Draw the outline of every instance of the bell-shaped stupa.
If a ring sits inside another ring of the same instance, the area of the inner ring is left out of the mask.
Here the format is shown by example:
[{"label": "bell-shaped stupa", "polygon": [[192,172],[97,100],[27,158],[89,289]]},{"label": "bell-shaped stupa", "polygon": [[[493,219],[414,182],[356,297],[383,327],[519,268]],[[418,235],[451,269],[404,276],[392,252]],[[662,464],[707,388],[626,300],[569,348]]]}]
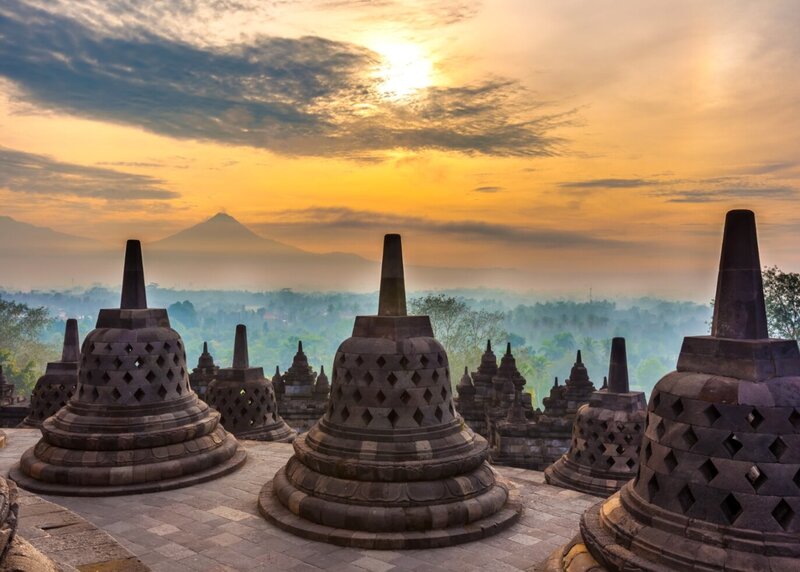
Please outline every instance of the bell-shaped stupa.
[{"label": "bell-shaped stupa", "polygon": [[407,316],[400,235],[385,236],[378,316],[357,316],[352,336],[341,344],[335,356],[330,401],[325,415],[311,430],[294,441],[295,454],[260,491],[259,506],[263,516],[280,527],[303,537],[344,545],[378,549],[422,548],[444,546],[483,538],[504,528],[517,520],[522,506],[509,498],[510,488],[487,463],[487,441],[472,432],[454,412],[447,352],[433,336],[429,316]]},{"label": "bell-shaped stupa", "polygon": [[298,349],[289,368],[280,378],[281,391],[276,390],[276,397],[278,401],[278,407],[285,421],[293,428],[300,432],[307,431],[321,418],[325,411],[330,386],[327,377],[320,374],[324,379],[317,383],[317,375],[309,364],[308,359],[303,350],[302,341],[298,341]]},{"label": "bell-shaped stupa", "polygon": [[23,487],[36,493],[95,496],[151,492],[186,486],[213,479],[233,471],[245,461],[247,455],[235,439],[219,425],[219,414],[200,401],[190,387],[183,343],[178,333],[171,328],[166,309],[147,309],[140,242],[131,240],[127,243],[120,309],[100,310],[96,328],[86,336],[81,351],[77,389],[71,400],[54,415],[42,422],[42,440],[22,455],[20,463],[11,469],[10,477]]},{"label": "bell-shaped stupa", "polygon": [[469,387],[463,385],[464,391],[462,395],[462,382],[466,383],[463,378],[457,387],[458,395],[455,401],[456,408],[465,421],[473,431],[488,439],[491,431],[487,422],[487,411],[494,401],[492,379],[497,372],[498,368],[496,357],[492,350],[491,341],[487,340],[486,349],[481,358],[481,362],[477,370],[470,375],[465,367],[465,376],[471,377]]},{"label": "bell-shaped stupa", "polygon": [[726,216],[711,336],[685,337],[675,372],[667,374],[654,387],[648,407],[648,421],[642,445],[638,475],[611,498],[589,509],[582,517],[580,536],[569,546],[553,554],[547,563],[550,569],[568,569],[577,556],[601,570],[687,571],[691,570],[782,571],[797,570],[800,562],[800,354],[795,340],[769,339],[766,318],[754,213],[735,209]]},{"label": "bell-shaped stupa", "polygon": [[208,386],[216,377],[220,368],[215,364],[214,359],[208,349],[208,343],[204,342],[202,352],[198,359],[198,364],[189,375],[190,385],[201,400],[206,401],[206,397]]},{"label": "bell-shaped stupa", "polygon": [[274,389],[271,381],[266,379],[262,367],[250,367],[248,354],[247,331],[245,325],[241,324],[236,326],[232,367],[220,369],[215,380],[209,384],[206,402],[220,412],[222,425],[239,438],[253,440],[286,442],[294,439],[297,433],[287,425],[279,414]]},{"label": "bell-shaped stupa", "polygon": [[611,495],[637,475],[640,446],[647,416],[644,392],[631,392],[629,388],[625,339],[620,337],[612,339],[608,379],[608,387],[594,392],[589,402],[578,409],[573,427],[572,442],[569,451],[545,470],[545,478],[549,484],[602,496]]},{"label": "bell-shaped stupa", "polygon": [[30,397],[30,411],[19,427],[34,428],[39,428],[45,419],[53,415],[67,403],[76,390],[78,379],[78,369],[80,357],[80,347],[77,320],[68,318],[66,325],[61,360],[56,362],[48,362],[44,375],[38,379]]}]

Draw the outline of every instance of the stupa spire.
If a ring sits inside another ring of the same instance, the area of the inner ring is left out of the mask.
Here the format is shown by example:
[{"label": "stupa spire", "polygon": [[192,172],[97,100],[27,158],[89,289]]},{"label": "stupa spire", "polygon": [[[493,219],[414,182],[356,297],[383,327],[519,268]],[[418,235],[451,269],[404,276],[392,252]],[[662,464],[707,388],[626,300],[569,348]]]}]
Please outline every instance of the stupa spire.
[{"label": "stupa spire", "polygon": [[80,350],[77,319],[68,319],[66,323],[65,333],[61,361],[64,362],[78,362],[80,359]]},{"label": "stupa spire", "polygon": [[731,210],[726,215],[712,326],[712,336],[722,338],[747,339],[761,339],[768,338],[767,322],[754,213],[749,210]]},{"label": "stupa spire", "polygon": [[407,315],[401,236],[397,234],[386,234],[384,240],[378,315],[385,316],[403,316]]},{"label": "stupa spire", "polygon": [[147,306],[141,245],[139,240],[128,240],[126,245],[120,309],[146,309]]},{"label": "stupa spire", "polygon": [[246,326],[242,324],[238,324],[236,328],[234,346],[234,352],[232,366],[234,368],[241,369],[245,369],[249,368],[247,333]]},{"label": "stupa spire", "polygon": [[608,391],[616,393],[625,393],[629,392],[629,383],[625,339],[621,337],[614,337],[612,341],[609,366],[609,370],[607,378],[608,387]]}]

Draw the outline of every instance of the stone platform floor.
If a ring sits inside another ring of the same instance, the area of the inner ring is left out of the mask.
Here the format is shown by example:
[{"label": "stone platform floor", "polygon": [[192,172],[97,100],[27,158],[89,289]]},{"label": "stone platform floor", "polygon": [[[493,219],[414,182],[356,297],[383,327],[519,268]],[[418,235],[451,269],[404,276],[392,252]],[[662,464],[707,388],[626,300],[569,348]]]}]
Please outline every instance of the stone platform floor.
[{"label": "stone platform floor", "polygon": [[[111,535],[153,570],[167,572],[262,570],[382,572],[395,571],[449,571],[466,572],[474,570],[513,571],[531,568],[576,534],[581,513],[600,498],[546,485],[541,472],[502,467],[497,470],[518,487],[526,509],[519,522],[507,530],[485,540],[447,548],[403,551],[374,551],[339,547],[295,537],[268,523],[258,514],[257,497],[262,486],[288,460],[293,450],[289,444],[242,441],[249,455],[243,469],[217,480],[178,490],[147,494],[100,498],[42,496],[47,500],[68,508]],[[8,436],[6,448],[0,450],[0,470],[4,476],[25,449],[35,444],[41,434],[35,429],[4,429]],[[21,507],[20,524],[25,527],[25,507]]]}]

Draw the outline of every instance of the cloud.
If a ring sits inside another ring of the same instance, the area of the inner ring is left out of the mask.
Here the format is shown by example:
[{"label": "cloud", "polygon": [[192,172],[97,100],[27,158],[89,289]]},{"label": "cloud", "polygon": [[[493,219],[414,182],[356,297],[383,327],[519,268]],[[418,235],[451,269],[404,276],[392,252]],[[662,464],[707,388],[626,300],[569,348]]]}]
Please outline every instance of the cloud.
[{"label": "cloud", "polygon": [[118,201],[145,200],[163,200],[177,197],[179,193],[163,188],[164,181],[153,177],[122,172],[110,169],[60,162],[45,156],[0,147],[0,187],[14,192],[54,196],[70,196],[96,198]]},{"label": "cloud", "polygon": [[253,226],[268,234],[278,235],[282,232],[309,231],[339,232],[367,230],[402,232],[415,231],[428,234],[453,236],[465,240],[493,241],[521,246],[538,246],[552,248],[563,248],[580,247],[591,248],[628,247],[629,243],[601,238],[588,233],[499,224],[473,220],[455,221],[441,221],[418,217],[381,212],[359,210],[342,207],[315,208],[287,210],[269,213],[270,222]]},{"label": "cloud", "polygon": [[480,186],[473,189],[473,192],[486,193],[496,193],[502,191],[504,187],[496,186]]},{"label": "cloud", "polygon": [[430,28],[451,25],[474,17],[480,10],[482,2],[474,0],[468,2],[457,0],[406,0],[402,1],[392,0],[316,0],[315,5],[322,9],[335,9],[358,10],[362,17],[368,20],[404,22],[417,28]]},{"label": "cloud", "polygon": [[668,202],[681,203],[698,203],[717,202],[727,200],[751,200],[774,199],[794,199],[797,195],[797,190],[790,187],[752,187],[680,190],[651,193],[657,196],[666,198]]},{"label": "cloud", "polygon": [[138,126],[159,134],[262,148],[285,154],[324,156],[357,156],[392,149],[424,150],[429,149],[501,156],[548,156],[557,154],[563,142],[552,134],[555,128],[571,120],[571,112],[544,113],[517,82],[490,77],[473,84],[423,89],[412,101],[402,104],[382,98],[377,81],[378,55],[362,47],[318,37],[285,38],[262,35],[244,45],[198,46],[143,30],[112,36],[123,31],[93,26],[90,20],[66,17],[13,0],[8,0],[0,10],[0,74],[13,81],[23,100],[43,108],[101,120]]},{"label": "cloud", "polygon": [[570,181],[560,183],[560,187],[564,188],[583,189],[606,188],[635,188],[649,186],[659,184],[659,181],[635,178],[607,178],[603,179],[594,179],[578,181]]}]

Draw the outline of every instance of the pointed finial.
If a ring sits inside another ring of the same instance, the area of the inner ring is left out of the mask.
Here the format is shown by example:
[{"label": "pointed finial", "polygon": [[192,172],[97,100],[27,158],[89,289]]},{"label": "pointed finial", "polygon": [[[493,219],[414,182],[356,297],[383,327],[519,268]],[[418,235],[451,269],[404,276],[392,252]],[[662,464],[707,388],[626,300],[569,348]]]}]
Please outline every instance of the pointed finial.
[{"label": "pointed finial", "polygon": [[604,376],[603,379],[603,384],[601,388],[601,390],[608,389],[608,380],[607,376]]},{"label": "pointed finial", "polygon": [[625,393],[629,392],[629,385],[626,350],[625,339],[621,337],[614,337],[612,341],[608,377],[608,391],[615,393]]},{"label": "pointed finial", "polygon": [[490,353],[492,352],[491,339],[487,340],[486,351],[486,353]]},{"label": "pointed finial", "polygon": [[208,345],[206,341],[204,341],[203,346],[203,352],[201,352],[205,354],[208,353]]},{"label": "pointed finial", "polygon": [[324,365],[321,365],[320,368],[320,374],[318,375],[325,375],[324,369]]},{"label": "pointed finial", "polygon": [[76,319],[68,319],[66,323],[61,362],[78,362],[80,358],[80,352],[78,326]]},{"label": "pointed finial", "polygon": [[464,376],[468,376],[469,375],[468,372],[468,366],[465,366],[464,369]]},{"label": "pointed finial", "polygon": [[234,349],[233,362],[232,367],[235,368],[245,369],[249,368],[248,346],[247,339],[247,333],[246,326],[242,324],[238,324],[236,327]]},{"label": "pointed finial", "polygon": [[128,240],[126,246],[122,287],[120,309],[146,309],[147,307],[144,276],[141,245],[140,241],[136,240]]},{"label": "pointed finial", "polygon": [[761,339],[768,338],[768,330],[754,212],[747,210],[730,210],[726,216],[712,324],[712,336],[722,338],[747,339]]},{"label": "pointed finial", "polygon": [[275,375],[276,376],[280,376],[279,366],[276,366]]},{"label": "pointed finial", "polygon": [[581,364],[582,362],[582,360],[581,349],[577,350],[576,363]]},{"label": "pointed finial", "polygon": [[300,340],[298,340],[298,348],[297,352],[299,353],[303,353],[303,348],[302,341]]},{"label": "pointed finial", "polygon": [[554,379],[554,386],[552,387],[556,388],[559,387],[559,383],[557,375]]},{"label": "pointed finial", "polygon": [[400,234],[387,234],[384,238],[384,243],[382,265],[378,315],[385,316],[406,316],[407,312],[401,239]]},{"label": "pointed finial", "polygon": [[509,356],[511,355],[511,346],[510,342],[507,342],[506,355]]}]

